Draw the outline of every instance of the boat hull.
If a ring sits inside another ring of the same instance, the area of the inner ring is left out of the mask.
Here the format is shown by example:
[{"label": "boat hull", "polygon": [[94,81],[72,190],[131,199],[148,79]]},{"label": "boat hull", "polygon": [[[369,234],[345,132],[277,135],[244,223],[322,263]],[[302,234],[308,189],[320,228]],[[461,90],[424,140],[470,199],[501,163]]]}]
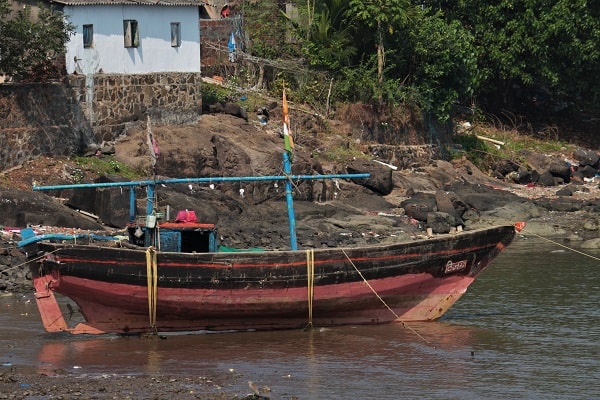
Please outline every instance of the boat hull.
[{"label": "boat hull", "polygon": [[[461,297],[480,272],[512,241],[515,231],[513,226],[501,226],[401,243],[360,248],[228,253],[176,253],[85,245],[38,243],[39,249],[47,255],[40,264],[32,266],[33,281],[43,322],[48,331],[70,331],[74,333],[135,333],[157,331],[282,329],[353,324],[375,324],[392,322],[431,321],[438,319]],[[53,294],[59,293],[75,301],[86,321],[72,329],[66,325]]]}]

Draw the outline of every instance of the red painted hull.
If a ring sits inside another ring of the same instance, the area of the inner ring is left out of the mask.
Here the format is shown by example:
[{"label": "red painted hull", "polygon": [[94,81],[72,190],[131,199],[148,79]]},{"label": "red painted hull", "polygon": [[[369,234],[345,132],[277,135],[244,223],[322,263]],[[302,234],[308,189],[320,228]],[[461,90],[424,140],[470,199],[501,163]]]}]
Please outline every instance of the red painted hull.
[{"label": "red painted hull", "polygon": [[[146,272],[149,268],[144,251],[84,246],[43,244],[39,247],[50,254],[40,267],[32,267],[38,303],[46,329],[50,331],[70,331],[74,333],[131,333],[155,331],[278,329],[301,328],[312,322],[313,326],[330,326],[352,324],[374,324],[398,321],[430,321],[438,319],[462,296],[476,277],[513,239],[515,232],[511,225],[392,245],[353,249],[334,249],[314,250],[314,274],[307,267],[307,251],[192,254],[172,253],[157,253],[156,307],[149,305],[149,294],[153,288],[148,286]],[[66,295],[78,305],[87,322],[70,329],[59,314],[52,292]]]}]

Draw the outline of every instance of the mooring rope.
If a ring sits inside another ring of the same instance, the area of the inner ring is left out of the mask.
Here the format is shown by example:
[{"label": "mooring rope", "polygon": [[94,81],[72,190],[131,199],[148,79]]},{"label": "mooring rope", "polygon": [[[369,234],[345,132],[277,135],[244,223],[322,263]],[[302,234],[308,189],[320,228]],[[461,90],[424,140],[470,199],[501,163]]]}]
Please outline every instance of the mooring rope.
[{"label": "mooring rope", "polygon": [[408,329],[429,345],[432,345],[430,341],[429,341],[415,330],[411,327],[404,321],[400,319],[400,318],[397,314],[383,299],[366,279],[347,254],[343,248],[341,250],[350,263],[369,288],[382,303],[395,317],[397,321],[401,322],[404,328]]},{"label": "mooring rope", "polygon": [[600,258],[577,250],[571,247],[562,244],[553,240],[544,237],[538,234],[530,232],[527,232],[527,234],[534,236],[564,248],[568,250],[582,255],[590,258],[596,260],[600,261]]},{"label": "mooring rope", "polygon": [[154,247],[150,246],[146,251],[147,278],[148,300],[149,320],[150,326],[156,334],[156,319],[157,297],[157,286],[158,276],[157,271],[158,267],[157,262],[157,253]]},{"label": "mooring rope", "polygon": [[61,249],[55,249],[55,250],[48,252],[47,252],[40,256],[36,258],[32,259],[28,259],[27,261],[3,270],[2,272],[7,272],[21,267],[32,262],[34,262],[40,260],[44,258],[48,255],[56,252],[60,250]]},{"label": "mooring rope", "polygon": [[307,294],[308,302],[308,323],[306,328],[313,328],[313,323],[312,319],[313,315],[313,310],[314,288],[314,249],[306,249],[307,267],[307,280],[308,296]]}]

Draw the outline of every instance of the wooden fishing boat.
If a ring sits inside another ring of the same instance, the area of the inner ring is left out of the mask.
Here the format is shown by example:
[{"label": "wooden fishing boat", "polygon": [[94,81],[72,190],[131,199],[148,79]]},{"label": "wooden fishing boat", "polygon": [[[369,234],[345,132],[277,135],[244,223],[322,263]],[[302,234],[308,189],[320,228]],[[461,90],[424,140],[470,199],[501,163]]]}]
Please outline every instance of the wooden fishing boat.
[{"label": "wooden fishing boat", "polygon": [[[247,330],[301,328],[307,326],[325,326],[437,320],[465,293],[468,286],[512,240],[515,234],[515,226],[503,226],[444,235],[401,243],[357,248],[224,252],[217,251],[215,226],[191,222],[166,222],[152,227],[133,225],[128,228],[130,238],[127,247],[118,247],[117,243],[95,242],[94,238],[79,238],[76,243],[57,242],[50,237],[35,241],[36,255],[42,254],[41,263],[31,265],[37,303],[47,332],[68,331],[74,333],[126,333],[203,330]],[[86,321],[69,328],[53,293],[60,293],[76,303]],[[161,236],[158,247],[147,246],[154,234]]]}]

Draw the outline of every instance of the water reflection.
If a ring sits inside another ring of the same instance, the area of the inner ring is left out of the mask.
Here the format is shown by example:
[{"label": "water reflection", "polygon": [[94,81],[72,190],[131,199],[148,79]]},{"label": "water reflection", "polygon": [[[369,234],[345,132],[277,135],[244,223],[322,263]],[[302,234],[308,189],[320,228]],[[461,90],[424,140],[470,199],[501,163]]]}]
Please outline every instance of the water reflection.
[{"label": "water reflection", "polygon": [[[261,384],[302,393],[309,398],[319,398],[318,394],[328,392],[333,379],[366,395],[368,391],[360,385],[370,386],[374,380],[394,386],[397,381],[420,375],[449,383],[462,381],[469,376],[474,340],[480,333],[478,328],[440,322],[418,324],[357,327],[345,327],[330,329],[315,329],[310,331],[256,332],[167,336],[164,340],[159,337],[107,337],[96,338],[62,337],[43,344],[38,356],[39,372],[47,374],[70,373],[102,374],[106,371],[118,374],[147,374],[154,375],[163,373],[189,375],[221,374],[227,371],[233,371]],[[426,375],[421,374],[423,365],[429,366]]]}]

